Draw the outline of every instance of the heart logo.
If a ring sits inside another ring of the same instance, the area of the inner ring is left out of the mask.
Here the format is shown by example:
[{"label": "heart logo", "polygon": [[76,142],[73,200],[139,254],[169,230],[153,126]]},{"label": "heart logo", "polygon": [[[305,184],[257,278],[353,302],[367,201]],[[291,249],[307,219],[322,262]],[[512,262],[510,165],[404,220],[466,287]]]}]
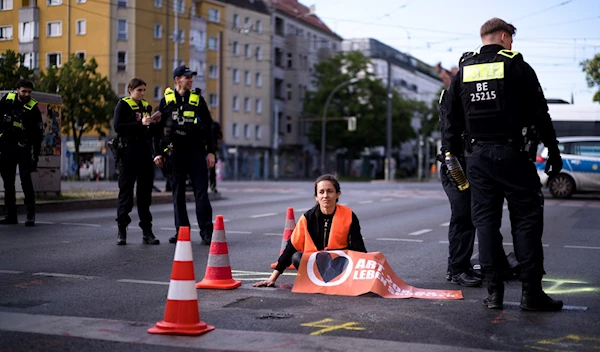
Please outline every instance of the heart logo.
[{"label": "heart logo", "polygon": [[348,265],[348,259],[344,257],[336,257],[334,260],[329,252],[321,252],[316,254],[316,260],[317,268],[324,282],[327,283],[337,277],[344,272]]}]

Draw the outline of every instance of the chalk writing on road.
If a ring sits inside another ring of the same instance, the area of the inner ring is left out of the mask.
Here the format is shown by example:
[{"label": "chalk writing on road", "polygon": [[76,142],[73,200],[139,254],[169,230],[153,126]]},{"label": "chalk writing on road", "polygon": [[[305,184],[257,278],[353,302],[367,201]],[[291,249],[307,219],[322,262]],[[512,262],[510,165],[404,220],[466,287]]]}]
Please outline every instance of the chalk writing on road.
[{"label": "chalk writing on road", "polygon": [[352,330],[356,331],[365,330],[365,329],[359,326],[357,322],[347,322],[336,325],[336,322],[332,319],[326,318],[319,321],[308,323],[301,324],[301,326],[321,328],[320,330],[315,331],[309,334],[314,336],[337,330]]}]

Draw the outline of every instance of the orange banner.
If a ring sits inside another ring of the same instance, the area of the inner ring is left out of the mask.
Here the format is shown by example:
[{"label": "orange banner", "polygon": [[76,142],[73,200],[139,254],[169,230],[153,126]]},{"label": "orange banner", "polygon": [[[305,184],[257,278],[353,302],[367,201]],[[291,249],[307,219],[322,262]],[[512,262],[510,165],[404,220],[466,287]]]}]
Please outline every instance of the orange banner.
[{"label": "orange banner", "polygon": [[292,291],[298,293],[317,293],[333,295],[356,296],[371,292],[375,293],[385,298],[411,298],[457,300],[463,298],[461,290],[435,290],[416,288],[407,284],[394,273],[383,254],[379,252],[365,253],[350,251],[323,251],[303,254],[297,276]]}]

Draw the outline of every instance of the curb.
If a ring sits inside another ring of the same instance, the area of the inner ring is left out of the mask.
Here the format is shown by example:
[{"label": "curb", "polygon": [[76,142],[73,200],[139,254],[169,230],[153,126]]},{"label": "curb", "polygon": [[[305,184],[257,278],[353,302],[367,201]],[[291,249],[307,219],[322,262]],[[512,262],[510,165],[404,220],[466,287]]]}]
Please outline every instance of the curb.
[{"label": "curb", "polygon": [[[45,213],[69,211],[103,209],[117,208],[117,197],[112,198],[64,200],[60,201],[36,201],[35,213]],[[171,192],[161,192],[160,194],[156,193],[153,193],[152,198],[152,204],[171,204],[173,201]],[[207,192],[210,202],[217,200],[223,199],[222,193],[215,193]],[[17,207],[17,214],[25,214],[26,210],[24,204],[18,202]],[[193,192],[186,192],[186,202],[191,202],[195,201]],[[0,208],[0,214],[5,214],[6,210],[5,205],[1,203]],[[136,201],[134,197],[134,206]]]}]

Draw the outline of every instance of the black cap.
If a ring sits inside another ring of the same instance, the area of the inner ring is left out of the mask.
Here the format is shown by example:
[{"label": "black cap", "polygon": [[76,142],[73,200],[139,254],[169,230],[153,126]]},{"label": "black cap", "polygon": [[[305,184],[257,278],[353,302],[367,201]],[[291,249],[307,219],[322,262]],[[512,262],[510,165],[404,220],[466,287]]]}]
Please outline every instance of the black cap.
[{"label": "black cap", "polygon": [[188,66],[182,65],[178,67],[173,71],[173,78],[175,78],[181,76],[186,76],[197,75],[197,72],[195,71],[191,71]]}]

